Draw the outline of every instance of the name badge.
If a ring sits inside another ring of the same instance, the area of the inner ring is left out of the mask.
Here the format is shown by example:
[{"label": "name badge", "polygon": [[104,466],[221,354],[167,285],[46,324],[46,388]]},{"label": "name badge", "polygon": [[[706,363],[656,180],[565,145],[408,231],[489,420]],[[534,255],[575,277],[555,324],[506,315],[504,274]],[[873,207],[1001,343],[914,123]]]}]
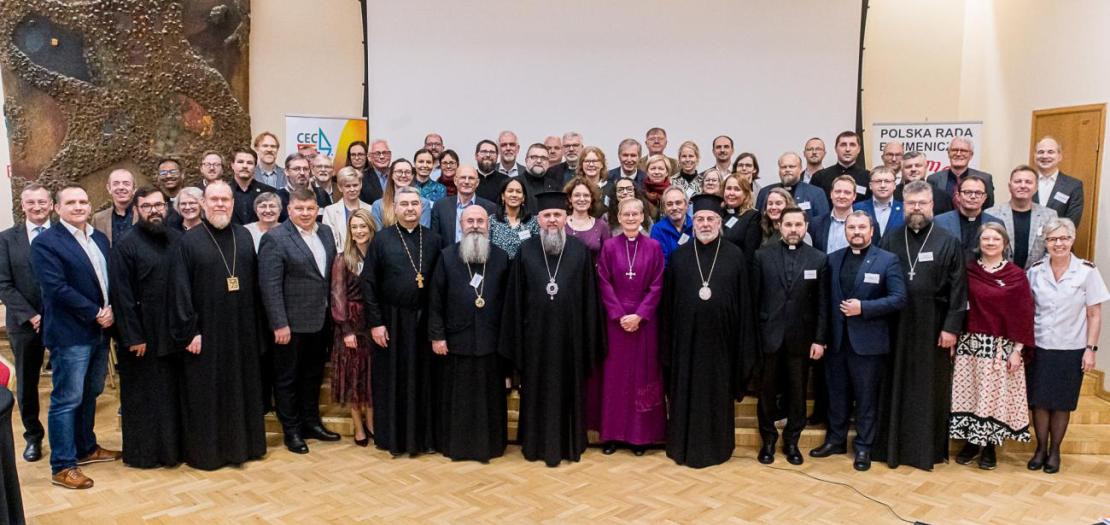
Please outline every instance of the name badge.
[{"label": "name badge", "polygon": [[726,227],[728,228],[732,228],[738,221],[739,220],[735,217],[731,217],[726,223]]},{"label": "name badge", "polygon": [[678,240],[678,244],[681,245],[685,244],[689,239],[689,235],[684,233],[683,233]]},{"label": "name badge", "polygon": [[1062,192],[1056,192],[1052,199],[1065,204],[1069,201],[1070,197]]},{"label": "name badge", "polygon": [[864,273],[864,282],[871,284],[880,284],[880,274],[876,273]]},{"label": "name badge", "polygon": [[861,195],[865,195],[867,191],[867,188],[861,185],[856,184],[856,193]]},{"label": "name badge", "polygon": [[934,260],[933,252],[922,252],[919,254],[918,261],[921,262],[928,262]]},{"label": "name badge", "polygon": [[518,238],[521,240],[525,240],[530,239],[532,235],[531,234],[530,230],[525,229],[518,232]]},{"label": "name badge", "polygon": [[809,211],[811,208],[811,203],[807,201],[802,201],[797,203],[799,208],[805,211]]},{"label": "name badge", "polygon": [[807,280],[813,280],[817,279],[817,270],[813,269],[811,270],[804,270],[803,275],[804,279]]},{"label": "name badge", "polygon": [[484,277],[480,274],[474,274],[469,284],[474,288],[477,288],[481,283]]}]

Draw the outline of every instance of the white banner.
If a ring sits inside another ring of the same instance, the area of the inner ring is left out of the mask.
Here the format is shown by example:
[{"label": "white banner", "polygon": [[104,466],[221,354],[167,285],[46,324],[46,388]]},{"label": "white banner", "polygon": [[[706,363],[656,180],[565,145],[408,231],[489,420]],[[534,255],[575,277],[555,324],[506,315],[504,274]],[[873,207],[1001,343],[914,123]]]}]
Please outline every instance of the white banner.
[{"label": "white banner", "polygon": [[0,182],[0,228],[6,228],[13,224],[12,200],[12,169],[10,160],[6,124],[6,120],[3,116],[3,103],[4,97],[2,84],[0,84],[0,172],[4,177],[3,182]]},{"label": "white banner", "polygon": [[[367,141],[368,136],[367,119],[360,117],[338,117],[295,115],[285,115],[285,128],[283,150],[287,154],[309,149],[325,154],[333,159],[333,164],[338,168],[345,165],[348,145],[356,141]],[[279,164],[283,163],[283,159],[279,159]]]},{"label": "white banner", "polygon": [[953,138],[964,138],[970,141],[976,154],[971,157],[970,167],[978,169],[979,163],[982,128],[983,124],[980,120],[975,122],[936,122],[914,123],[874,123],[872,127],[873,145],[874,149],[871,158],[875,166],[881,164],[882,151],[887,143],[897,141],[902,143],[906,151],[921,151],[928,160],[927,173],[933,173],[948,167],[947,147]]}]

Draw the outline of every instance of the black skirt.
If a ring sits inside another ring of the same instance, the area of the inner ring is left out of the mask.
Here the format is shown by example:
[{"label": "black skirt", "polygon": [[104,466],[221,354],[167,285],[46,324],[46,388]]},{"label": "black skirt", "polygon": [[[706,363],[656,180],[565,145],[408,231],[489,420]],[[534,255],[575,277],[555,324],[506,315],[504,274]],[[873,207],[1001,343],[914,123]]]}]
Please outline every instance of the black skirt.
[{"label": "black skirt", "polygon": [[1029,405],[1033,408],[1052,410],[1072,411],[1076,409],[1083,380],[1082,359],[1085,349],[1071,350],[1049,350],[1038,348],[1030,368],[1029,379]]}]

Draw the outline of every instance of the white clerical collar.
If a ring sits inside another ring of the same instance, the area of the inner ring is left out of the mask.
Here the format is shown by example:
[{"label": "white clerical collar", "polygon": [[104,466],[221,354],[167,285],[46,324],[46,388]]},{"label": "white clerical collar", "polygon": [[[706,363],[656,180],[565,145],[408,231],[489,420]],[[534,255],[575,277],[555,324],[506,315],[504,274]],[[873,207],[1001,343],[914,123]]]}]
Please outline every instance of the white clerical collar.
[{"label": "white clerical collar", "polygon": [[851,250],[854,255],[858,255],[861,254],[862,250],[860,249],[851,248]]}]

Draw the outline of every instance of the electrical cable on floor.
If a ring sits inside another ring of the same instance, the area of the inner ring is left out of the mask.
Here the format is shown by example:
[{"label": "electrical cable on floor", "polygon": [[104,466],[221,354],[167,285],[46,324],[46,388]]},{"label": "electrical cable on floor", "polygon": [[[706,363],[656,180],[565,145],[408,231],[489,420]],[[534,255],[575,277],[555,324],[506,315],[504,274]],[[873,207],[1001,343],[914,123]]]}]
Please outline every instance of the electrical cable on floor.
[{"label": "electrical cable on floor", "polygon": [[902,516],[890,505],[864,493],[849,483],[825,479],[813,475],[801,470],[759,464],[756,459],[748,456],[742,456],[732,455],[733,458],[738,458],[750,460],[757,463],[762,467],[766,467],[771,469],[799,474],[820,482],[847,487],[866,499],[878,504],[884,507],[899,520],[905,523],[927,525],[923,522],[906,519]]}]

